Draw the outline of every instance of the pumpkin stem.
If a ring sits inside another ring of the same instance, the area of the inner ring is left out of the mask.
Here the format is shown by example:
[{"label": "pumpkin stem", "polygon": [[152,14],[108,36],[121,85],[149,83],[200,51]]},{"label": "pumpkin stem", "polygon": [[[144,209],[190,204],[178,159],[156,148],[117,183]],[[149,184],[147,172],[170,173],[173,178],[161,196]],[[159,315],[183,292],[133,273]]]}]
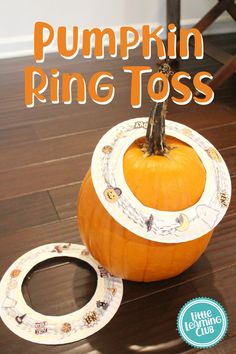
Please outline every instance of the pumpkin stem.
[{"label": "pumpkin stem", "polygon": [[[153,107],[150,113],[147,130],[146,136],[147,142],[147,153],[150,157],[150,155],[165,155],[171,148],[166,144],[165,139],[165,120],[167,112],[167,108],[168,98],[163,102],[155,102]],[[169,64],[164,63],[159,66],[159,72],[161,72],[168,78],[172,73]],[[158,92],[162,92],[161,91],[163,87],[163,83],[162,80],[158,80]]]}]

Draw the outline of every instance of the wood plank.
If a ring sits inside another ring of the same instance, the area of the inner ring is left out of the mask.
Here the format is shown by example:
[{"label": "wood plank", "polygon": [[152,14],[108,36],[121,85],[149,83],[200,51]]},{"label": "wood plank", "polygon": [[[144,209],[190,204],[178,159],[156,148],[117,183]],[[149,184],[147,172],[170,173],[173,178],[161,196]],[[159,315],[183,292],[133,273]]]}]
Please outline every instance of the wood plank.
[{"label": "wood plank", "polygon": [[[120,120],[125,120],[128,115],[129,118],[129,112],[132,111],[132,116],[134,117],[147,115],[150,111],[150,100],[146,91],[146,85],[147,79],[144,80],[143,101],[142,107],[135,110],[133,110],[130,104],[130,92],[129,88],[130,84],[130,78],[128,77],[119,87],[117,82],[115,99],[109,104],[109,111],[106,106],[102,106],[88,100],[87,105],[78,105],[75,101],[70,105],[65,105],[62,103],[55,105],[50,104],[50,102],[37,104],[34,108],[25,108],[22,103],[24,99],[22,96],[16,104],[15,109],[10,112],[0,112],[1,129],[3,129],[27,125],[30,124],[40,123],[54,121],[54,129],[55,127],[55,122],[63,118],[67,119],[70,117],[76,117],[78,121],[82,118],[88,121],[85,130],[92,129],[89,124],[95,119],[103,119],[102,117],[105,113],[106,119],[106,125],[98,125],[100,127],[112,124],[112,122],[107,124],[107,118],[109,122],[115,114],[110,112],[116,112],[115,117],[119,114],[123,118]],[[13,106],[13,102],[9,102],[7,106]],[[20,102],[22,107],[18,109]],[[34,119],[32,119],[32,114],[33,112]],[[122,86],[126,87],[125,90]],[[173,109],[175,109],[174,104]],[[16,120],[16,115],[18,119]]]},{"label": "wood plank", "polygon": [[217,46],[213,45],[209,40],[205,40],[204,43],[204,50],[206,54],[212,57],[218,61],[222,64],[225,64],[232,56],[228,53]]},{"label": "wood plank", "polygon": [[55,189],[49,191],[50,195],[52,199],[58,214],[61,219],[64,219],[75,216],[76,214],[77,203],[78,195],[81,185],[81,183],[77,183],[75,184]]},{"label": "wood plank", "polygon": [[[91,158],[91,154],[87,154],[76,157],[72,157],[45,163],[28,166],[13,170],[0,172],[0,200],[44,190],[81,181],[90,165]],[[225,148],[229,146],[233,146],[235,142],[236,124],[206,130],[204,135],[219,148]],[[235,173],[235,165],[232,160],[231,157],[235,159],[234,148],[225,150],[222,153],[229,167],[232,177]]]},{"label": "wood plank", "polygon": [[[96,129],[103,126],[112,126],[124,120],[141,116],[148,116],[151,106],[150,102],[144,103],[142,111],[138,110],[131,110],[126,108],[128,107],[121,108],[111,115],[110,111],[105,110],[99,113],[98,119],[91,119],[88,124],[89,117],[91,117],[91,113],[83,114],[84,118],[78,118],[77,115],[63,118],[56,121],[54,120],[36,124],[34,127],[40,137],[41,138],[45,138],[74,133],[88,129],[88,125],[92,129]],[[169,109],[168,118],[189,126],[195,129],[201,129],[223,124],[231,123],[235,121],[235,116],[230,112],[226,110],[223,106],[219,104],[207,106],[199,106],[195,104],[191,104],[186,110],[186,106],[179,106],[175,110]]]},{"label": "wood plank", "polygon": [[234,53],[235,47],[235,33],[226,33],[222,35],[210,35],[204,36],[204,39],[211,41],[211,43],[218,45],[223,49],[228,52],[232,54]]},{"label": "wood plank", "polygon": [[58,220],[57,213],[47,192],[41,192],[39,193],[31,194],[29,195],[11,199],[4,201],[0,201],[0,211],[1,219],[0,236],[8,234],[16,230],[25,228],[40,224],[47,223]]},{"label": "wood plank", "polygon": [[[26,166],[32,164],[60,159],[65,157],[74,156],[93,151],[97,143],[101,137],[110,127],[102,128],[95,130],[80,132],[81,126],[80,122],[76,125],[73,118],[69,121],[64,121],[61,128],[59,124],[56,124],[57,129],[61,129],[65,130],[64,122],[69,130],[70,126],[73,130],[78,129],[77,133],[74,131],[72,135],[66,136],[68,135],[52,139],[47,139],[18,146],[9,147],[2,149],[2,153],[0,156],[0,171]],[[227,144],[234,143],[233,135],[236,128],[234,116],[230,113],[220,107],[218,109],[214,108],[205,111],[205,116],[202,120],[202,116],[204,111],[200,110],[193,114],[186,113],[173,115],[171,118],[182,123],[201,131],[204,136],[204,129],[209,129],[205,135],[217,142],[225,137],[225,139],[222,145],[223,147]],[[48,125],[43,127],[48,134],[50,134],[50,124],[46,124]],[[225,124],[229,124],[232,123],[232,128],[226,128]],[[51,133],[55,134],[55,121]],[[224,134],[220,134],[223,128],[227,132]],[[109,123],[108,118],[106,123]],[[215,129],[211,128],[215,126]],[[229,138],[229,133],[231,133]]]},{"label": "wood plank", "polygon": [[214,347],[196,351],[195,349],[191,350],[185,354],[193,354],[191,353],[198,354],[236,354],[236,337],[228,338],[226,337],[223,341],[219,343],[215,346]]},{"label": "wood plank", "polygon": [[10,169],[27,166],[33,164],[37,164],[44,162],[58,160],[65,157],[71,157],[76,156],[93,151],[97,143],[108,129],[103,128],[87,133],[78,133],[73,135],[60,137],[55,139],[43,140],[36,142],[26,144],[19,146],[2,149],[2,153],[0,156],[0,171],[8,170]]},{"label": "wood plank", "polygon": [[197,279],[192,282],[196,288],[198,292],[199,296],[208,297],[212,298],[222,304],[227,312],[229,319],[229,323],[228,336],[232,337],[236,335],[236,318],[235,314],[236,296],[236,286],[235,288],[236,280],[236,267],[235,265],[221,272],[216,272],[206,278],[213,282],[212,286],[209,286],[209,283],[207,283],[205,278]]},{"label": "wood plank", "polygon": [[76,243],[81,243],[78,230],[76,218],[72,218],[61,221],[57,221],[46,224],[42,224],[37,226],[12,232],[11,234],[1,236],[0,259],[1,259],[0,276],[1,278],[4,273],[11,264],[19,257],[23,254],[32,249],[41,245],[49,243],[71,242]]},{"label": "wood plank", "polygon": [[230,204],[229,208],[227,212],[227,215],[235,215],[236,213],[236,178],[232,178],[232,195]]},{"label": "wood plank", "polygon": [[11,147],[17,145],[28,142],[31,142],[39,140],[39,138],[34,129],[31,125],[26,126],[14,128],[4,129],[0,129],[0,146],[1,148],[7,146],[7,147]]},{"label": "wood plank", "polygon": [[27,166],[16,170],[12,170],[0,173],[0,200],[12,198],[18,196],[49,189],[54,187],[63,186],[72,183],[78,182],[82,180],[90,165],[91,161],[91,153],[77,157],[67,158],[43,164]]},{"label": "wood plank", "polygon": [[226,149],[220,151],[225,161],[230,172],[231,176],[235,176],[236,174],[236,147],[232,147],[234,148]]},{"label": "wood plank", "polygon": [[221,68],[214,74],[213,79],[210,84],[210,85],[214,90],[219,87],[231,76],[236,72],[236,55],[234,55],[229,58],[222,68]]},{"label": "wood plank", "polygon": [[[107,110],[106,107],[98,108],[97,112],[95,113],[88,110],[82,114],[80,114],[78,118],[78,113],[69,115],[60,119],[43,122],[35,124],[35,128],[40,138],[45,138],[57,136],[79,132],[86,130],[93,130],[98,129],[101,127],[111,126],[129,118],[133,118],[140,115],[138,110],[132,111],[125,105],[124,107],[120,107],[120,109]],[[141,113],[145,114],[145,109],[143,108]],[[147,105],[145,103],[145,108]]]},{"label": "wood plank", "polygon": [[207,138],[212,144],[216,146],[216,148],[220,150],[226,148],[233,146],[235,146],[236,142],[236,124],[228,124],[230,125],[226,125],[210,129],[208,129],[204,130],[204,134],[202,131],[202,133],[206,139]]}]

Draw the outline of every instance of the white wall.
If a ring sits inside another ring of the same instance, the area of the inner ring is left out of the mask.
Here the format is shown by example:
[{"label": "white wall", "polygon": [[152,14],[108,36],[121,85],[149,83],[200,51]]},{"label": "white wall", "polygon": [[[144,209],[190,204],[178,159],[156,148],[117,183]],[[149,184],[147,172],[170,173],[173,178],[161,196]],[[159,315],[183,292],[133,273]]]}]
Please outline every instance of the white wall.
[{"label": "white wall", "polygon": [[[65,25],[69,27],[75,25],[81,28],[102,27],[108,26],[110,27],[130,24],[138,28],[145,24],[149,24],[153,25],[160,24],[165,25],[166,0],[37,0],[3,0],[1,4],[0,21],[0,58],[32,54],[33,50],[33,30],[35,22],[41,20],[49,23],[55,28],[60,25]],[[182,24],[185,26],[191,26],[217,2],[214,0],[182,0]],[[212,26],[210,33],[218,33],[235,31],[235,26],[229,15],[224,14],[218,22]]]}]

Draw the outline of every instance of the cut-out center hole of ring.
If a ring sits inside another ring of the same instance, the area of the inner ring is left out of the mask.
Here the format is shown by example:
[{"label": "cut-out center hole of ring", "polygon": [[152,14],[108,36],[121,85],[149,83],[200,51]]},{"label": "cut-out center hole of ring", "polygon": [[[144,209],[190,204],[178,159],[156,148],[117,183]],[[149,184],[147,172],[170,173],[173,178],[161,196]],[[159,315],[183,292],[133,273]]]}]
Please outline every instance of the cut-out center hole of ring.
[{"label": "cut-out center hole of ring", "polygon": [[65,315],[78,310],[86,305],[94,295],[97,285],[97,276],[95,271],[87,262],[71,257],[55,257],[55,258],[43,261],[35,266],[25,277],[22,287],[22,293],[27,305],[36,311],[42,314],[52,316],[58,316]]}]

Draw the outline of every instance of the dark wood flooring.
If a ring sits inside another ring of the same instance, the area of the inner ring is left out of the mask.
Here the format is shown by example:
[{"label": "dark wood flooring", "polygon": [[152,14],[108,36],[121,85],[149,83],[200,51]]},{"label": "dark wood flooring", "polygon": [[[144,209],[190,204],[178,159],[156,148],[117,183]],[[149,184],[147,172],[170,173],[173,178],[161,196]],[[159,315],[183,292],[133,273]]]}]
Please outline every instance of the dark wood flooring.
[{"label": "dark wood flooring", "polygon": [[[0,225],[1,244],[0,251],[0,277],[15,259],[32,248],[50,242],[81,242],[76,223],[76,200],[83,177],[90,164],[92,152],[99,139],[108,128],[117,123],[128,118],[148,115],[151,104],[146,92],[147,74],[143,78],[143,103],[141,109],[132,109],[129,102],[130,76],[122,72],[121,65],[150,65],[155,68],[155,56],[149,61],[144,61],[138,48],[128,61],[124,63],[119,59],[104,59],[103,61],[77,58],[72,61],[67,61],[54,54],[46,57],[46,62],[40,66],[48,72],[53,67],[59,68],[61,72],[82,72],[87,80],[93,72],[104,70],[111,71],[115,78],[116,92],[114,101],[109,106],[99,106],[89,100],[83,107],[75,103],[68,105],[36,104],[34,109],[24,107],[24,85],[23,68],[34,63],[31,57],[3,60],[0,63]],[[124,281],[124,295],[121,307],[110,323],[102,330],[85,340],[62,346],[42,346],[25,341],[11,333],[2,322],[0,328],[0,350],[1,354],[64,353],[72,354],[87,353],[121,354],[138,352],[171,354],[186,353],[199,353],[199,350],[191,348],[180,339],[176,329],[176,318],[179,310],[186,301],[197,296],[208,296],[220,301],[227,310],[230,321],[228,334],[222,342],[213,348],[201,351],[201,353],[230,354],[236,353],[236,194],[233,190],[233,198],[227,215],[218,227],[206,252],[195,265],[181,275],[171,280],[146,284]],[[80,262],[70,262],[66,259],[62,261],[47,262],[42,264],[29,274],[24,284],[24,292],[26,300],[33,308],[43,313],[58,315],[68,313],[85,304],[92,295],[96,285],[95,275],[88,266]],[[234,191],[236,186],[236,77],[234,76],[216,91],[214,103],[208,106],[199,106],[193,103],[186,106],[178,106],[170,104],[168,118],[184,123],[199,131],[219,149],[226,161],[230,170]],[[180,62],[179,69],[194,73],[204,69],[213,73],[221,66],[207,55],[202,61],[191,59]],[[213,36],[208,39],[217,43],[230,52],[235,53],[236,35]]]}]

